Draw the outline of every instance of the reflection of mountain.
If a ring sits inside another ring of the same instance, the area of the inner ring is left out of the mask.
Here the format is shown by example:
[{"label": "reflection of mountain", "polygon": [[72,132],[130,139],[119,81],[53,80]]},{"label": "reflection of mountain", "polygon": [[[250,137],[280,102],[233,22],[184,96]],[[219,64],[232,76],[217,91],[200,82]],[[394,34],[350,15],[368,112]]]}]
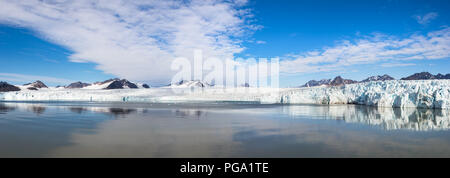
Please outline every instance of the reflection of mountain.
[{"label": "reflection of mountain", "polygon": [[201,110],[187,109],[178,109],[174,111],[176,117],[185,118],[194,118],[199,119],[205,117],[206,117],[206,112]]},{"label": "reflection of mountain", "polygon": [[300,117],[304,116],[310,118],[326,119],[341,120],[350,123],[361,123],[383,127],[385,129],[389,130],[404,129],[420,131],[433,130],[446,130],[450,128],[450,110],[441,110],[406,108],[388,108],[370,107],[354,105],[337,105],[325,107],[323,106],[298,105],[296,106],[283,107],[283,111],[294,117]]},{"label": "reflection of mountain", "polygon": [[81,114],[82,113],[85,111],[87,111],[87,109],[82,107],[70,107],[69,110],[75,113]]},{"label": "reflection of mountain", "polygon": [[93,107],[71,106],[66,106],[62,105],[58,106],[50,106],[45,104],[31,103],[0,103],[0,112],[6,112],[11,111],[17,108],[23,110],[30,111],[38,115],[42,114],[46,111],[47,107],[57,108],[62,109],[67,109],[74,113],[81,114],[84,112],[91,112],[100,113],[108,115],[118,116],[122,116],[137,112],[137,109],[131,108],[109,107]]},{"label": "reflection of mountain", "polygon": [[109,113],[110,113],[116,116],[122,115],[126,115],[131,113],[136,112],[136,109],[122,108],[109,108]]},{"label": "reflection of mountain", "polygon": [[70,111],[80,114],[86,111],[96,112],[97,113],[101,113],[109,115],[118,116],[122,116],[130,114],[135,112],[138,110],[131,108],[127,108],[109,107],[69,107]]},{"label": "reflection of mountain", "polygon": [[36,114],[36,115],[40,115],[44,113],[46,109],[46,106],[42,104],[30,103],[0,103],[0,113],[3,112],[7,112],[12,111],[18,108],[24,110],[32,112]]},{"label": "reflection of mountain", "polygon": [[30,107],[30,108],[35,114],[39,115],[45,112],[46,108],[45,106],[33,105],[31,106]]},{"label": "reflection of mountain", "polygon": [[11,107],[6,105],[2,103],[0,103],[0,114],[11,111],[15,110],[15,107]]}]

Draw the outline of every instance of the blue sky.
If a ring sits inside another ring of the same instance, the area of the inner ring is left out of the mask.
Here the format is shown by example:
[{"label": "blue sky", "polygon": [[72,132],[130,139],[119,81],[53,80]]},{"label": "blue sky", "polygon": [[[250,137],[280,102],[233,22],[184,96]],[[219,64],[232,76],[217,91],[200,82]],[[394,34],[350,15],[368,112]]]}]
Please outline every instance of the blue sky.
[{"label": "blue sky", "polygon": [[[54,7],[63,13],[58,16],[43,18],[55,14],[47,9],[40,7],[40,3],[0,1],[1,9],[4,13],[0,13],[0,62],[2,66],[0,79],[17,84],[39,79],[53,85],[66,84],[71,81],[79,81],[92,82],[114,77],[122,77],[158,85],[167,83],[172,73],[166,73],[168,60],[163,59],[187,54],[190,49],[212,50],[211,55],[261,58],[279,57],[282,61],[281,86],[298,86],[312,79],[332,78],[338,75],[357,80],[361,80],[369,76],[387,74],[399,78],[417,72],[428,71],[432,73],[449,73],[449,43],[450,1],[386,0],[362,1],[344,0],[340,1],[332,0],[325,1],[315,0],[259,0],[246,2],[238,1],[230,3],[218,1],[212,4],[193,2],[187,5],[176,1],[175,6],[184,8],[172,8],[173,4],[156,3],[142,4],[127,2],[127,5],[99,4],[112,9],[122,8],[128,10],[137,6],[158,9],[170,15],[170,19],[153,18],[153,10],[145,10],[147,17],[137,17],[127,11],[116,10],[110,22],[102,13],[108,14],[110,11],[101,11],[86,4],[58,4]],[[85,12],[72,12],[71,7],[85,7]],[[380,53],[382,56],[365,56],[364,53]],[[198,25],[196,19],[209,19],[204,23]],[[126,31],[122,33],[122,22],[127,22]],[[399,46],[392,45],[408,41],[409,45]],[[210,35],[219,40],[210,41]],[[145,22],[134,26],[128,25]]]}]

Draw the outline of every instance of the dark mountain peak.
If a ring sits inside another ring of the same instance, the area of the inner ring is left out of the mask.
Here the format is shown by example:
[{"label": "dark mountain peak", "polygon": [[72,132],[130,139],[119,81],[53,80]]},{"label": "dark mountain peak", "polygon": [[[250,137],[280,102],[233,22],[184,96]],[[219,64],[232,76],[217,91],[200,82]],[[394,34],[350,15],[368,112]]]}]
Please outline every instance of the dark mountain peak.
[{"label": "dark mountain peak", "polygon": [[249,88],[250,87],[249,83],[245,83],[239,86]]},{"label": "dark mountain peak", "polygon": [[302,86],[303,87],[311,87],[315,86],[328,85],[331,83],[331,79],[323,79],[318,81],[314,80],[311,80],[307,82],[307,83]]},{"label": "dark mountain peak", "polygon": [[436,77],[430,73],[428,72],[419,72],[421,73],[416,73],[407,77],[400,79],[403,80],[425,80],[436,79]]},{"label": "dark mountain peak", "polygon": [[4,92],[15,91],[20,91],[20,88],[17,87],[13,85],[11,85],[6,82],[0,82],[0,92]]},{"label": "dark mountain peak", "polygon": [[344,79],[340,76],[336,76],[333,80],[332,82],[335,81],[343,81]]},{"label": "dark mountain peak", "polygon": [[150,88],[150,86],[146,84],[142,84],[142,87],[145,88]]},{"label": "dark mountain peak", "polygon": [[119,89],[128,88],[132,88],[134,89],[139,87],[135,84],[125,79],[114,79],[116,80],[112,80],[112,83],[108,85],[105,89]]},{"label": "dark mountain peak", "polygon": [[188,82],[188,80],[182,80],[178,82],[177,81],[176,85],[180,85],[184,84]]},{"label": "dark mountain peak", "polygon": [[79,81],[77,82],[72,83],[65,87],[66,88],[73,89],[78,88],[82,88],[92,85],[88,83],[83,83],[80,81]]},{"label": "dark mountain peak", "polygon": [[337,86],[341,85],[350,84],[356,83],[358,82],[353,80],[347,79],[345,79],[340,76],[335,77],[331,82],[330,85],[333,86]]},{"label": "dark mountain peak", "polygon": [[114,81],[117,81],[121,79],[118,78],[113,78],[100,82],[96,82],[93,84],[100,85]]},{"label": "dark mountain peak", "polygon": [[387,74],[382,75],[384,76],[381,76],[382,78],[394,80],[396,79],[392,77]]},{"label": "dark mountain peak", "polygon": [[306,87],[323,86],[336,86],[348,84],[357,83],[357,81],[352,80],[348,79],[345,79],[340,76],[338,76],[333,79],[334,80],[328,79],[323,79],[319,81],[313,80],[308,81],[307,83],[300,87]]},{"label": "dark mountain peak", "polygon": [[450,79],[450,73],[445,75],[439,73],[434,77],[437,79]]},{"label": "dark mountain peak", "polygon": [[29,86],[31,88],[48,88],[42,81],[38,80],[32,83],[29,83],[23,85],[25,86]]}]

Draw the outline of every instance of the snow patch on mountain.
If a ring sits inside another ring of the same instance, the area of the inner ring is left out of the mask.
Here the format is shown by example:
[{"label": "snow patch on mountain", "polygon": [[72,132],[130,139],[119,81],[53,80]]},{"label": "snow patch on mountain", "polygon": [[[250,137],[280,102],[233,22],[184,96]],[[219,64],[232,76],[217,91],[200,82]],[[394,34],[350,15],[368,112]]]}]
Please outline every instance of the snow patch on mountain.
[{"label": "snow patch on mountain", "polygon": [[93,90],[104,89],[108,87],[113,81],[111,80],[109,81],[101,82],[97,82],[90,85],[82,88],[83,89]]},{"label": "snow patch on mountain", "polygon": [[74,89],[75,88],[82,88],[92,85],[88,83],[84,83],[80,81],[78,82],[76,82],[72,83],[65,87],[66,88]]},{"label": "snow patch on mountain", "polygon": [[174,83],[168,86],[170,88],[199,88],[212,87],[208,83],[197,80],[192,80],[190,81],[184,80],[181,81],[177,83]]},{"label": "snow patch on mountain", "polygon": [[360,81],[363,82],[379,81],[394,80],[396,79],[392,77],[386,74],[385,75],[379,76],[380,75],[368,77],[367,79]]}]

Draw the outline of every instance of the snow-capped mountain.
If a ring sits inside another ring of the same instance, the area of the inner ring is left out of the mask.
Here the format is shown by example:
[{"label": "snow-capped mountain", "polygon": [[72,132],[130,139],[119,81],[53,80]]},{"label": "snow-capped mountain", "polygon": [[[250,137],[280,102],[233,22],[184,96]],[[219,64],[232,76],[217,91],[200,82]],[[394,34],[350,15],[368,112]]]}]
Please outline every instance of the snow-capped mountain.
[{"label": "snow-capped mountain", "polygon": [[168,87],[175,88],[198,88],[211,87],[211,85],[210,85],[205,82],[204,82],[197,80],[190,80],[192,81],[183,80],[181,81],[173,84],[168,85],[170,86]]},{"label": "snow-capped mountain", "polygon": [[445,75],[438,73],[439,74],[435,75],[435,78],[438,79],[450,79],[450,73]]},{"label": "snow-capped mountain", "polygon": [[447,75],[440,74],[434,75],[428,72],[419,72],[421,73],[416,73],[412,75],[401,79],[402,80],[423,80],[440,79],[450,79],[450,74],[445,74]]},{"label": "snow-capped mountain", "polygon": [[6,82],[0,82],[0,92],[5,92],[14,91],[18,91],[22,90],[20,88],[13,85],[11,85]]},{"label": "snow-capped mountain", "polygon": [[82,88],[92,85],[88,83],[83,83],[80,81],[78,82],[76,82],[72,83],[65,87],[65,88],[72,89],[78,88]]},{"label": "snow-capped mountain", "polygon": [[135,84],[139,87],[137,88],[144,89],[150,88],[150,86],[146,84],[141,83],[137,83]]},{"label": "snow-capped mountain", "polygon": [[41,88],[48,88],[44,83],[38,80],[32,83],[28,83],[23,85],[24,88],[31,90],[37,90]]},{"label": "snow-capped mountain", "polygon": [[305,84],[300,87],[306,87],[323,86],[338,86],[348,84],[357,83],[357,81],[352,80],[348,79],[344,79],[340,76],[338,76],[333,79],[334,80],[328,79],[323,79],[319,81],[313,80],[309,81]]},{"label": "snow-capped mountain", "polygon": [[116,78],[112,79],[106,80],[102,82],[96,82],[87,86],[81,88],[84,89],[137,89],[142,87],[143,88],[147,88],[143,85],[149,86],[145,84],[142,84],[139,88],[138,84],[133,83],[125,79],[120,79]]},{"label": "snow-capped mountain", "polygon": [[121,79],[123,80],[115,80],[110,83],[105,89],[123,89],[125,88],[136,89],[139,87],[136,84],[132,83],[125,79]]},{"label": "snow-capped mountain", "polygon": [[140,83],[133,83],[125,79],[113,78],[115,79],[110,79],[100,82],[96,82],[92,84],[86,83],[84,83],[80,81],[72,83],[65,87],[63,88],[70,89],[129,89],[146,88],[150,88],[150,86],[146,84]]},{"label": "snow-capped mountain", "polygon": [[331,83],[331,79],[323,79],[318,81],[314,80],[311,80],[309,81],[305,84],[300,87],[306,87],[321,86],[327,86]]},{"label": "snow-capped mountain", "polygon": [[344,79],[340,76],[338,76],[334,78],[333,81],[331,81],[330,85],[333,86],[337,86],[349,84],[358,83],[357,81],[352,80],[348,79]]},{"label": "snow-capped mountain", "polygon": [[[319,81],[313,80],[308,81],[307,83],[299,87],[305,87],[326,86],[337,86],[356,83],[360,83],[376,81],[383,81],[394,80],[396,79],[386,74],[385,74],[381,76],[378,75],[369,77],[359,82],[358,82],[354,80],[347,79],[343,79],[341,76],[338,76],[332,80],[330,79],[323,79]],[[446,74],[446,75],[441,74],[433,75],[427,72],[423,72],[419,73],[416,73],[410,76],[400,79],[403,80],[424,80],[443,79],[450,79],[450,74]]]},{"label": "snow-capped mountain", "polygon": [[363,82],[378,81],[394,80],[396,79],[386,74],[385,74],[381,76],[378,76],[380,75],[368,77],[367,79],[360,81]]}]

